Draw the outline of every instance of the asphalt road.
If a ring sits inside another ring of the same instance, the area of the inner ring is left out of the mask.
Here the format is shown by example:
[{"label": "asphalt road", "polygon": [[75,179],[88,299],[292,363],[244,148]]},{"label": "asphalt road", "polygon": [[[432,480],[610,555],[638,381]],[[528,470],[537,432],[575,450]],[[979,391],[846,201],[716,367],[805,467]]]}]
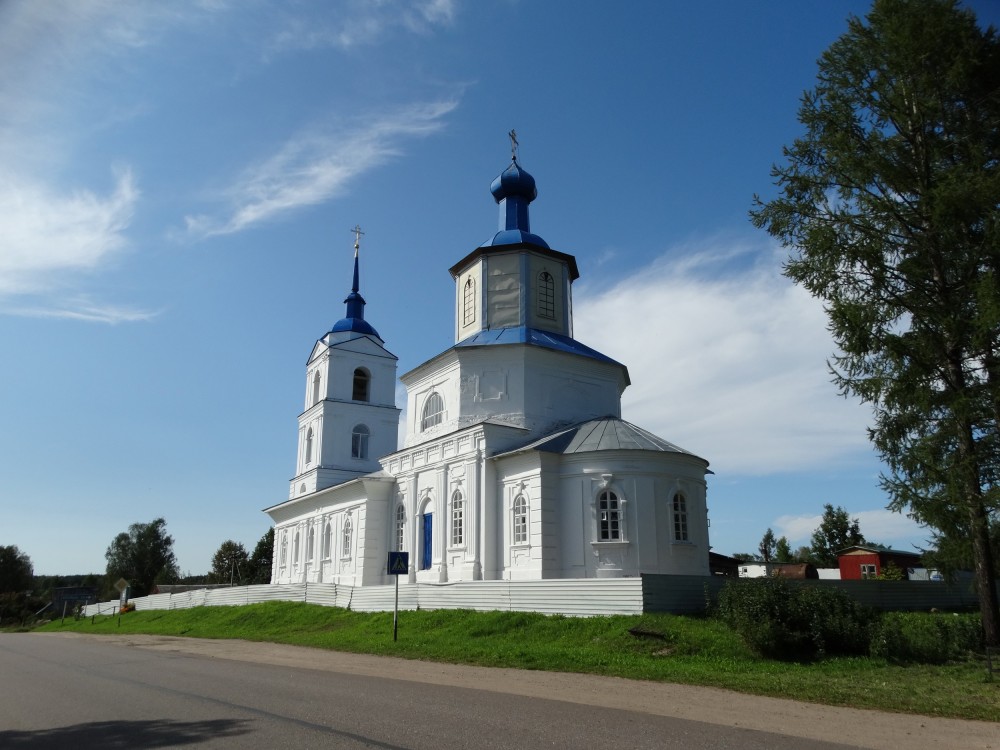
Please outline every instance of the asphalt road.
[{"label": "asphalt road", "polygon": [[[201,745],[211,748],[603,748],[702,748],[827,750],[877,745],[827,742],[803,736],[672,716],[669,704],[654,712],[623,710],[633,690],[636,705],[646,705],[639,697],[651,683],[551,674],[548,691],[561,700],[531,694],[546,674],[465,668],[369,657],[330,657],[324,652],[263,644],[146,638],[59,637],[36,634],[0,634],[0,748],[7,750],[47,748],[151,748]],[[940,747],[986,748],[989,744],[954,735],[955,744]],[[581,700],[567,692],[575,684],[583,695]],[[736,695],[713,690],[704,696]],[[691,713],[678,702],[677,714]],[[897,735],[901,748],[913,746]],[[924,720],[908,717],[916,728]]]}]

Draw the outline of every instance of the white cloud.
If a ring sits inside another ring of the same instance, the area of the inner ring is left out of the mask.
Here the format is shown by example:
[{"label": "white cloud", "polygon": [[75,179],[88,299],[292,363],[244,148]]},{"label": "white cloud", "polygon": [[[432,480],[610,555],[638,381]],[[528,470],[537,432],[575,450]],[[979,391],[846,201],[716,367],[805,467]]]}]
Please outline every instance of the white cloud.
[{"label": "white cloud", "polygon": [[130,172],[126,169],[118,172],[114,189],[104,197],[87,190],[60,193],[41,183],[9,174],[0,177],[0,213],[5,219],[0,225],[0,294],[19,294],[39,292],[51,288],[66,272],[97,269],[126,244],[124,233],[131,219],[139,194]]},{"label": "white cloud", "polygon": [[834,350],[820,303],[779,275],[777,253],[771,246],[752,246],[714,237],[698,248],[677,248],[650,266],[598,291],[583,286],[578,292],[574,313],[576,338],[629,366],[632,383],[623,396],[623,416],[711,461],[714,471],[728,475],[761,475],[825,467],[852,460],[870,451],[865,428],[870,411],[856,402],[838,397],[825,363]]},{"label": "white cloud", "polygon": [[412,33],[428,34],[436,27],[451,25],[455,14],[455,3],[451,0],[409,0],[373,3],[368,0],[360,0],[344,5],[339,13],[333,14],[334,20],[330,20],[331,14],[324,13],[320,16],[306,15],[301,7],[293,14],[286,14],[267,46],[267,54],[330,48],[345,50],[378,43],[391,33],[400,28]]},{"label": "white cloud", "polygon": [[427,136],[443,127],[443,118],[457,106],[456,99],[411,106],[383,116],[368,118],[347,129],[315,129],[298,135],[287,142],[272,156],[246,170],[220,197],[231,205],[220,215],[189,216],[184,219],[188,233],[197,237],[235,233],[298,208],[318,204],[340,193],[352,178],[381,164],[399,153],[399,142],[408,137]]}]

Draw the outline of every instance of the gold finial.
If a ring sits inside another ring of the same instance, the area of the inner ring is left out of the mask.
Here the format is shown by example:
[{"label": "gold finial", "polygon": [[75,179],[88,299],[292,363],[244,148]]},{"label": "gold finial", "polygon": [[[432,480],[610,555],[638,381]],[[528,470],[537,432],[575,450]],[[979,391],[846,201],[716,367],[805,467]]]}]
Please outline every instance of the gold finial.
[{"label": "gold finial", "polygon": [[517,138],[516,130],[512,129],[508,134],[511,142],[512,161],[516,162],[517,158],[518,141]]},{"label": "gold finial", "polygon": [[357,225],[349,231],[355,234],[355,238],[354,247],[355,257],[359,256],[358,255],[360,240],[360,236],[364,235],[364,233],[361,229],[359,225]]}]

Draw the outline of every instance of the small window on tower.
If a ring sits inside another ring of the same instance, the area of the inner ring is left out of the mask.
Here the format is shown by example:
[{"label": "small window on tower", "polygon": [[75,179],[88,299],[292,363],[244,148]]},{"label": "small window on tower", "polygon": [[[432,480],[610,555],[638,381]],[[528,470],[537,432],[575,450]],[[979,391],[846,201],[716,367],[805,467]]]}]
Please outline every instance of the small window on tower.
[{"label": "small window on tower", "polygon": [[314,375],[312,383],[312,399],[311,403],[314,404],[318,403],[320,399],[321,376],[319,370],[317,370]]},{"label": "small window on tower", "polygon": [[538,315],[545,318],[554,319],[555,313],[554,280],[552,275],[546,271],[542,271],[538,277]]},{"label": "small window on tower", "polygon": [[465,284],[463,294],[463,325],[467,326],[471,324],[475,321],[475,284],[474,279],[470,277]]},{"label": "small window on tower", "polygon": [[368,453],[369,429],[363,424],[358,424],[353,428],[352,435],[352,458],[359,459],[368,459]]},{"label": "small window on tower", "polygon": [[310,426],[306,435],[305,452],[305,464],[309,465],[312,461],[314,436],[313,430]]},{"label": "small window on tower", "polygon": [[357,368],[354,372],[353,380],[352,399],[356,401],[369,401],[370,374],[364,368]]}]

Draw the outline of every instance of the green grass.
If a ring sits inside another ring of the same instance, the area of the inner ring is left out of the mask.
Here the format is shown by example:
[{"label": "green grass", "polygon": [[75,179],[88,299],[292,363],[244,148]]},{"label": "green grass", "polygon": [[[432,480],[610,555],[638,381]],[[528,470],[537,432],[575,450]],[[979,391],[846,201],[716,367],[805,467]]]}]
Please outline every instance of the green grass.
[{"label": "green grass", "polygon": [[[130,612],[119,617],[55,621],[38,629],[48,632],[73,631],[110,634],[143,633],[206,638],[236,638],[316,647],[336,650],[485,666],[586,673],[718,687],[750,693],[835,705],[1000,722],[1000,681],[989,682],[984,661],[975,658],[939,666],[903,666],[876,659],[836,658],[809,664],[786,663],[755,657],[725,625],[713,619],[664,615],[576,618],[512,612],[420,611],[399,613],[399,642],[392,642],[392,613],[363,613],[298,603],[276,602],[236,607],[203,607],[185,610]],[[635,628],[662,634],[662,638],[633,636],[628,631]]]}]

